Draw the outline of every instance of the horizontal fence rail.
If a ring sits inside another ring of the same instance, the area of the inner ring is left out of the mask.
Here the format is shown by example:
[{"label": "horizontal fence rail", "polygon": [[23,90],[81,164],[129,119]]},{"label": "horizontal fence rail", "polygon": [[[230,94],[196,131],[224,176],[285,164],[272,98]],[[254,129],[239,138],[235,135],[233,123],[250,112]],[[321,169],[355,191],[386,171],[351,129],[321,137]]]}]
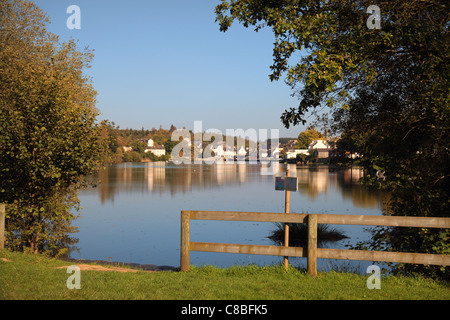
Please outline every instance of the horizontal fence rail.
[{"label": "horizontal fence rail", "polygon": [[[381,226],[436,228],[450,228],[450,218],[424,217],[377,216],[359,215],[317,214],[298,214],[254,212],[208,211],[181,211],[181,271],[189,271],[189,259],[190,251],[233,253],[263,255],[302,257],[307,257],[308,273],[314,277],[317,273],[317,258],[376,261],[433,265],[441,265],[450,266],[450,255],[377,251],[317,248],[317,224],[373,225]],[[265,222],[300,223],[306,223],[308,227],[308,240],[306,248],[259,245],[251,245],[220,243],[190,242],[190,220],[250,221]]]}]

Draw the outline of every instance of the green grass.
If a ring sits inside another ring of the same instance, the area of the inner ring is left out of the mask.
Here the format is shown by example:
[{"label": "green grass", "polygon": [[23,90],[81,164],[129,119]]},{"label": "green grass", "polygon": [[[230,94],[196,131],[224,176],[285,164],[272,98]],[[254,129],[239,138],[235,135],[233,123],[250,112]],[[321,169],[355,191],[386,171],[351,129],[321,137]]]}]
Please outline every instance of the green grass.
[{"label": "green grass", "polygon": [[[149,273],[144,271],[123,273],[117,272],[81,271],[81,289],[68,289],[66,283],[69,276],[65,269],[56,269],[61,266],[68,266],[67,262],[45,257],[11,252],[6,250],[0,252],[0,299],[5,300],[95,300],[99,299],[104,300],[126,299],[135,300],[262,300],[334,300],[338,299],[353,300],[412,300],[450,300],[450,289],[448,284],[418,277],[412,278],[390,276],[381,278],[381,289],[369,290],[366,285],[367,277],[351,273],[337,272],[319,273],[318,278],[311,278],[306,272],[293,268],[286,271],[282,266],[259,267],[255,266],[238,266],[224,269],[213,267],[192,267],[189,272],[170,271]],[[11,262],[5,262],[1,258],[5,258]]]}]

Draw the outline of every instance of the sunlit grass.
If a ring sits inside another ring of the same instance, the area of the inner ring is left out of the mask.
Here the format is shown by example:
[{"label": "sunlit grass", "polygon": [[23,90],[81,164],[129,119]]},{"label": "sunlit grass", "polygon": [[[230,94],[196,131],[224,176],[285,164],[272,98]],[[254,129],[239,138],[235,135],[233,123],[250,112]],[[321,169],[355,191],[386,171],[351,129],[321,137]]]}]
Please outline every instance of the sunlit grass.
[{"label": "sunlit grass", "polygon": [[68,266],[67,262],[44,257],[3,251],[0,255],[0,299],[24,300],[33,299],[73,300],[77,299],[92,300],[100,299],[105,300],[119,299],[142,300],[198,300],[279,300],[323,300],[348,299],[353,300],[366,299],[370,300],[389,299],[421,299],[450,300],[450,292],[448,284],[423,278],[381,277],[381,289],[368,289],[366,284],[368,276],[342,272],[319,272],[318,278],[312,278],[303,270],[292,267],[286,270],[280,265],[262,267],[253,265],[218,268],[213,266],[191,267],[189,272],[169,271],[151,273],[147,272],[81,271],[81,289],[68,289],[66,283],[69,276],[65,268],[57,270],[57,267]]}]

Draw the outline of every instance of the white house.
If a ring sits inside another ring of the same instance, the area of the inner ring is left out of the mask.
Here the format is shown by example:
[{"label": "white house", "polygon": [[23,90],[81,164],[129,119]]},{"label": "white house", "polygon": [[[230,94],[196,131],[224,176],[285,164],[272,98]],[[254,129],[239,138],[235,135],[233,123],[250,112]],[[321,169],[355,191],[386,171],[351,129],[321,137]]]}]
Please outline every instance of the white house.
[{"label": "white house", "polygon": [[308,155],[309,150],[307,149],[294,149],[294,151],[286,152],[286,158],[288,159],[292,159],[296,158],[298,154],[303,154]]},{"label": "white house", "polygon": [[309,149],[309,153],[314,155],[318,157],[319,158],[328,158],[330,149],[331,149],[326,140],[313,140],[309,146],[308,151]]},{"label": "white house", "polygon": [[276,147],[270,150],[270,156],[273,158],[278,158],[280,154],[280,152],[279,143]]},{"label": "white house", "polygon": [[145,149],[145,153],[150,152],[154,154],[156,156],[161,157],[159,156],[163,156],[166,154],[164,146],[160,146],[154,143],[155,142],[151,139],[150,138],[147,142],[147,148]]},{"label": "white house", "polygon": [[154,155],[159,157],[160,156],[164,156],[166,153],[164,147],[154,147],[150,148],[146,148],[145,150],[145,153],[150,152],[154,154]]},{"label": "white house", "polygon": [[260,149],[259,152],[259,156],[262,158],[267,158],[269,155],[269,151],[266,149]]},{"label": "white house", "polygon": [[326,140],[313,140],[310,144],[308,148],[309,149],[329,149],[329,146]]},{"label": "white house", "polygon": [[213,151],[215,155],[215,157],[224,157],[225,152],[224,151],[222,144],[220,144],[215,147],[211,148],[211,151]]},{"label": "white house", "polygon": [[234,147],[230,146],[227,146],[225,152],[224,151],[225,158],[229,159],[233,159],[236,153]]},{"label": "white house", "polygon": [[294,159],[300,154],[311,155],[315,155],[319,157],[320,158],[328,158],[328,155],[330,148],[326,140],[322,140],[318,139],[319,140],[313,140],[308,147],[308,149],[295,149],[291,151],[286,152],[286,159]]},{"label": "white house", "polygon": [[237,151],[237,155],[240,157],[244,157],[246,154],[247,153],[244,147],[242,145],[241,148]]}]

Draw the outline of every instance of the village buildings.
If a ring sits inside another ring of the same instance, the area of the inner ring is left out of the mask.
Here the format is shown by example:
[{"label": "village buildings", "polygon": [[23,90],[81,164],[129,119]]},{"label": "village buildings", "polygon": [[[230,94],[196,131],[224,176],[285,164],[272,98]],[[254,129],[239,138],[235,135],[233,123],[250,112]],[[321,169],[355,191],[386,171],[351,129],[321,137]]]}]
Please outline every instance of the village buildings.
[{"label": "village buildings", "polygon": [[315,158],[320,161],[328,160],[337,157],[342,156],[340,151],[337,148],[337,142],[339,139],[339,137],[334,137],[327,139],[317,139],[312,141],[309,145],[307,149],[299,149],[295,148],[297,141],[298,140],[292,139],[286,143],[280,146],[284,153],[284,159],[287,160],[296,159],[298,155],[302,155]]},{"label": "village buildings", "polygon": [[[335,158],[346,156],[351,157],[337,149],[337,142],[340,137],[332,137],[328,139],[317,139],[312,141],[309,145],[307,149],[300,149],[296,148],[297,143],[297,139],[291,139],[284,143],[280,143],[272,149],[268,146],[258,145],[256,150],[249,150],[249,148],[242,145],[234,146],[229,146],[224,143],[220,143],[208,146],[210,149],[206,154],[211,158],[229,160],[237,160],[241,159],[250,160],[263,159],[272,158],[270,159],[278,158],[289,161],[290,160],[294,161],[299,159],[298,155],[304,155],[299,158],[312,158],[320,162],[331,160]],[[152,138],[141,141],[146,143],[145,153],[150,152],[157,157],[166,156],[166,151],[163,145],[159,145]],[[195,155],[205,158],[204,150],[208,147],[201,143],[197,146],[194,145]],[[123,147],[125,152],[133,151],[131,147]],[[187,141],[189,147],[192,146],[191,142]]]},{"label": "village buildings", "polygon": [[164,146],[165,145],[159,145],[155,143],[152,139],[148,139],[147,144],[147,146],[145,150],[145,153],[150,152],[156,156],[161,157],[159,156],[164,156],[166,153]]}]

